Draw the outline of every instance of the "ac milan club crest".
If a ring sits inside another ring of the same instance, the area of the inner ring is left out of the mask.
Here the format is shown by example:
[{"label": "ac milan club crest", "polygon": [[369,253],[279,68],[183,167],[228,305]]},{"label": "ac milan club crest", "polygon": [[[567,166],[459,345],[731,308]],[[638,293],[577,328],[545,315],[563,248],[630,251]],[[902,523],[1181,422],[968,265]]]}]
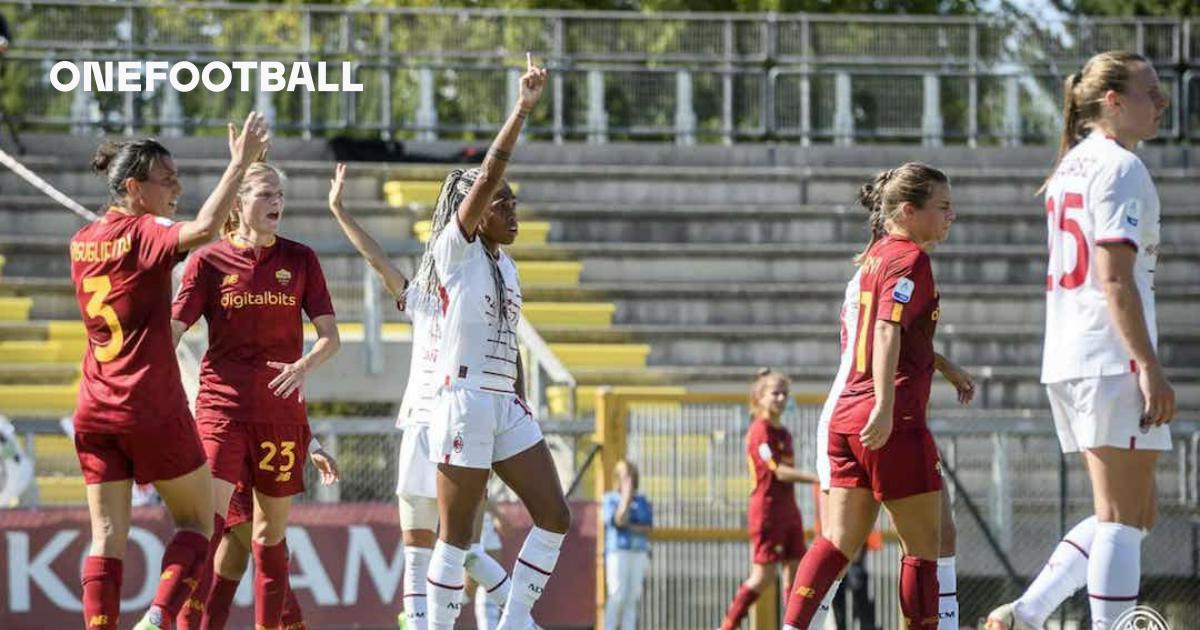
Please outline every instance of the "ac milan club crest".
[{"label": "ac milan club crest", "polygon": [[455,437],[452,443],[452,446],[454,453],[458,454],[462,452],[463,448],[463,439],[461,433],[462,432],[458,432]]}]

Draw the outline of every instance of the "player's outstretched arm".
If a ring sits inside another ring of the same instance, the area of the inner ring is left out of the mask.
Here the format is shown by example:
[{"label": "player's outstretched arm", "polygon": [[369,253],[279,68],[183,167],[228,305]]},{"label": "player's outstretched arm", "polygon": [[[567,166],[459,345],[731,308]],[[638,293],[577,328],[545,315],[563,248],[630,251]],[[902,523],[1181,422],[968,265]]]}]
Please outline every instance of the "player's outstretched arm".
[{"label": "player's outstretched arm", "polygon": [[801,471],[795,467],[784,464],[778,464],[773,471],[775,478],[786,483],[819,483],[819,479],[816,475]]},{"label": "player's outstretched arm", "polygon": [[334,178],[330,180],[329,209],[344,233],[360,254],[380,276],[387,290],[395,300],[400,301],[404,299],[404,292],[408,284],[408,279],[392,262],[378,242],[368,234],[345,208],[342,199],[345,186],[346,164],[337,163]]},{"label": "player's outstretched arm", "polygon": [[264,154],[268,146],[270,136],[263,115],[257,112],[252,112],[247,116],[240,134],[231,122],[228,126],[228,138],[230,153],[230,161],[217,185],[193,220],[184,222],[179,233],[178,251],[186,251],[214,240],[218,235],[230,212],[241,181],[247,168]]},{"label": "player's outstretched arm", "polygon": [[457,210],[457,218],[465,235],[473,235],[484,218],[485,214],[501,184],[507,164],[529,111],[536,105],[546,84],[548,71],[533,64],[531,55],[527,52],[527,69],[520,79],[520,92],[517,105],[494,140],[481,166],[481,173]]}]

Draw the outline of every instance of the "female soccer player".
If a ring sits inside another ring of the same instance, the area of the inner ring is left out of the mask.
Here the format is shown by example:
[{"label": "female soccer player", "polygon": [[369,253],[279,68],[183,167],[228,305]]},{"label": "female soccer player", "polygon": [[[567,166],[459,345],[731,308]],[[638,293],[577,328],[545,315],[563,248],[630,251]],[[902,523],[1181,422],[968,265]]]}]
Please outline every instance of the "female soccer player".
[{"label": "female soccer player", "polygon": [[1043,571],[1019,600],[992,611],[987,622],[989,630],[1039,629],[1056,607],[1077,589],[1087,586],[1093,629],[1106,630],[1123,611],[1136,605],[1140,581],[1140,544],[1155,519],[1155,467],[1160,452],[1171,448],[1169,425],[1176,411],[1175,395],[1156,354],[1157,336],[1153,279],[1160,239],[1160,201],[1148,170],[1132,150],[1141,141],[1156,137],[1160,118],[1168,104],[1151,63],[1137,54],[1112,50],[1093,57],[1064,83],[1064,125],[1056,167],[1044,185],[1050,250],[1046,286],[1046,331],[1042,373],[1063,452],[1082,452],[1093,488],[1095,515],[1078,524],[1057,547]]},{"label": "female soccer player", "polygon": [[531,609],[552,573],[571,517],[551,455],[538,426],[524,400],[516,335],[521,308],[521,296],[515,264],[499,247],[512,243],[517,236],[516,199],[502,177],[526,115],[540,97],[548,74],[527,58],[527,72],[521,77],[518,104],[497,136],[478,172],[452,171],[445,181],[438,203],[439,212],[453,214],[453,223],[441,232],[433,246],[433,258],[443,314],[437,376],[441,385],[429,429],[431,458],[438,463],[437,494],[441,527],[428,572],[430,628],[450,628],[458,616],[464,582],[464,561],[490,470],[494,469],[529,509],[534,525],[521,550],[513,574],[513,583],[499,630],[523,629],[532,624]]},{"label": "female soccer player", "polygon": [[152,606],[136,627],[140,630],[161,628],[173,618],[192,591],[195,575],[203,566],[213,522],[209,471],[189,412],[171,342],[170,311],[171,271],[181,254],[214,238],[228,214],[237,188],[252,159],[262,151],[270,137],[261,115],[251,112],[239,134],[232,124],[229,128],[230,161],[212,194],[192,221],[173,222],[181,187],[173,158],[162,145],[150,139],[103,145],[91,163],[96,172],[105,176],[111,201],[104,218],[80,229],[70,241],[71,274],[88,338],[74,419],[75,445],[85,483],[92,528],[92,544],[82,569],[84,620],[88,630],[113,630],[118,626],[123,560],[129,530],[133,482],[154,484],[178,528],[163,554],[162,575]]},{"label": "female soccer player", "polygon": [[638,493],[639,473],[635,465],[625,459],[614,465],[614,489],[603,496],[602,519],[605,529],[605,559],[607,600],[605,612],[605,630],[636,630],[638,606],[643,593],[645,576],[649,566],[649,535],[653,525],[653,509],[645,495]]},{"label": "female soccer player", "polygon": [[[186,618],[181,613],[177,627],[182,630],[186,627],[222,630],[226,625],[241,577],[245,573],[252,550],[253,491],[247,478],[238,483],[229,504],[223,535],[214,553],[211,586],[202,582],[198,589],[205,588],[209,598],[197,609],[187,608],[184,612],[194,610],[193,614]],[[340,480],[340,474],[335,459],[324,450],[314,436],[309,445],[309,455],[320,476],[322,484],[328,486]],[[281,620],[283,630],[303,628],[303,614],[289,583],[286,591]]]},{"label": "female soccer player", "polygon": [[[201,385],[196,404],[197,422],[213,476],[212,492],[221,528],[235,484],[242,479],[247,465],[254,494],[253,554],[255,561],[255,624],[275,629],[280,623],[287,582],[288,558],[284,537],[292,496],[304,490],[303,465],[311,437],[302,390],[308,374],[337,352],[340,345],[333,307],[317,257],[307,246],[276,236],[284,209],[281,173],[265,162],[255,162],[247,171],[235,201],[235,210],[224,230],[226,238],[190,257],[173,308],[172,332],[178,337],[202,315],[208,323],[209,346],[201,365]],[[318,338],[306,355],[303,351],[302,311],[313,322]],[[219,545],[219,536],[213,536],[212,549]]]},{"label": "female soccer player", "polygon": [[[347,165],[337,164],[329,195],[330,210],[349,240],[378,274],[400,310],[407,312],[413,324],[413,341],[409,376],[396,425],[404,431],[398,461],[397,495],[405,558],[403,581],[404,618],[408,630],[425,630],[427,626],[426,575],[438,525],[436,482],[436,465],[430,461],[428,431],[431,409],[437,390],[436,368],[441,331],[441,311],[436,278],[433,273],[432,244],[450,220],[452,212],[435,214],[430,241],[412,283],[391,261],[383,249],[346,210],[342,201]],[[478,544],[473,544],[467,554],[465,566],[468,572],[485,591],[485,600],[501,607],[507,599],[511,582],[505,569]]]},{"label": "female soccer player", "polygon": [[740,587],[729,607],[721,626],[722,630],[736,629],[765,586],[776,578],[777,565],[782,564],[783,584],[791,584],[793,572],[806,549],[803,521],[795,499],[794,483],[817,483],[817,477],[800,471],[795,466],[791,434],[780,422],[790,394],[790,379],[782,373],[763,367],[758,373],[751,387],[750,400],[751,423],[746,438],[746,454],[755,485],[751,494],[748,515],[752,554],[751,574]]},{"label": "female soccer player", "polygon": [[786,628],[806,629],[828,589],[861,547],[875,522],[880,502],[888,509],[904,547],[900,583],[900,601],[907,628],[938,626],[938,590],[937,573],[942,487],[938,456],[925,417],[935,359],[932,341],[939,313],[938,296],[926,248],[944,239],[955,216],[951,208],[949,180],[943,172],[923,164],[909,163],[880,174],[860,191],[859,202],[873,213],[871,226],[884,226],[886,235],[873,228],[871,241],[859,259],[859,310],[854,359],[829,424],[828,455],[830,466],[829,515],[825,530],[800,562],[785,618]]}]

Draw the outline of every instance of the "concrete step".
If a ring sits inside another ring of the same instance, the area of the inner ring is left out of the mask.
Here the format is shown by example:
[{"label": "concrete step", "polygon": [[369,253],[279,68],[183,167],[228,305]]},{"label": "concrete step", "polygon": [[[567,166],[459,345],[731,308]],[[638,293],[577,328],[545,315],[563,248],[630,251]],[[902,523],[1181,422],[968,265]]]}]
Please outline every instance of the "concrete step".
[{"label": "concrete step", "polygon": [[[587,200],[604,204],[760,204],[783,203],[816,204],[849,204],[855,202],[859,188],[875,176],[877,169],[846,167],[757,167],[589,166],[520,164],[512,168],[512,176],[523,182],[522,200],[535,206],[550,202]],[[959,204],[996,204],[1042,211],[1042,203],[1036,194],[1049,169],[1048,163],[1045,168],[987,169],[945,167],[952,181],[952,199]],[[1154,172],[1155,182],[1164,207],[1194,205],[1195,169],[1165,168]]]},{"label": "concrete step", "polygon": [[[613,322],[618,324],[763,325],[813,323],[827,325],[838,320],[845,287],[844,283],[755,283],[729,284],[698,282],[645,282],[641,283],[588,283],[581,287],[531,288],[525,292],[525,299],[531,301],[609,300],[616,305]],[[1044,320],[1044,290],[1039,286],[941,284],[941,323],[983,325],[1015,324],[1033,325]],[[1156,293],[1159,330],[1165,332],[1177,326],[1190,326],[1196,323],[1194,306],[1200,297],[1200,287],[1165,287]]]},{"label": "concrete step", "polygon": [[[654,365],[638,372],[604,369],[580,369],[572,371],[579,385],[633,385],[682,386],[691,391],[745,392],[761,364],[704,366]],[[971,408],[1047,408],[1045,388],[1039,381],[1039,368],[1034,366],[987,367],[963,365],[977,377],[977,396]],[[835,364],[824,366],[802,365],[773,365],[793,378],[793,393],[826,394],[829,390],[837,368]],[[1179,408],[1186,410],[1200,409],[1200,370],[1190,367],[1168,369],[1168,376],[1175,388]],[[940,408],[960,408],[954,389],[944,379],[936,378],[931,393],[930,406]]]},{"label": "concrete step", "polygon": [[[510,250],[517,261],[559,258],[566,249],[583,263],[582,282],[679,282],[704,278],[715,283],[800,282],[833,282],[851,277],[854,271],[851,258],[863,247],[860,243],[840,243],[810,244],[800,248],[790,244],[598,243],[578,243],[567,246],[514,247]],[[1044,286],[1046,262],[1045,246],[1039,245],[946,245],[941,246],[933,253],[934,273],[939,283],[1026,284]],[[1200,280],[1200,250],[1165,247],[1155,278],[1156,286],[1180,285],[1195,286]]]},{"label": "concrete step", "polygon": [[[777,204],[693,204],[674,206],[554,202],[543,204],[522,213],[522,230],[528,218],[550,222],[550,239],[553,243],[598,242],[634,243],[645,242],[678,243],[779,243],[798,244],[866,241],[866,213],[861,207],[844,203],[823,205]],[[1033,206],[973,205],[959,204],[954,207],[957,217],[948,244],[1044,244],[1046,240],[1045,214]],[[1200,244],[1200,207],[1164,207],[1162,242],[1169,244]]]},{"label": "concrete step", "polygon": [[[537,330],[551,346],[566,343],[616,344],[641,342],[650,345],[648,365],[746,365],[758,362],[765,365],[807,365],[836,366],[840,358],[840,330],[836,324],[802,324],[794,325],[689,326],[685,325],[625,325],[604,329],[584,329],[567,326],[542,326]],[[958,363],[978,365],[1041,365],[1044,333],[1041,325],[1017,326],[974,326],[942,323],[938,329],[935,342],[940,352]],[[1189,326],[1167,330],[1159,339],[1160,356],[1166,365],[1181,367],[1200,365],[1200,328]]]}]

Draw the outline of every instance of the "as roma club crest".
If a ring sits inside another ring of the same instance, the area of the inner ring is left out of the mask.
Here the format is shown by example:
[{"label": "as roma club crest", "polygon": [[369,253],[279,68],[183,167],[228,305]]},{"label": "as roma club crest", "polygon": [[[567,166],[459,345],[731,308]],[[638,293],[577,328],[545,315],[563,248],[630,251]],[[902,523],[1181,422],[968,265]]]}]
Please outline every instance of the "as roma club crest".
[{"label": "as roma club crest", "polygon": [[292,275],[288,270],[284,269],[280,269],[275,272],[275,277],[281,285],[286,285],[291,281]]},{"label": "as roma club crest", "polygon": [[457,432],[452,443],[453,452],[457,454],[463,453],[462,452],[464,444],[461,432]]}]

